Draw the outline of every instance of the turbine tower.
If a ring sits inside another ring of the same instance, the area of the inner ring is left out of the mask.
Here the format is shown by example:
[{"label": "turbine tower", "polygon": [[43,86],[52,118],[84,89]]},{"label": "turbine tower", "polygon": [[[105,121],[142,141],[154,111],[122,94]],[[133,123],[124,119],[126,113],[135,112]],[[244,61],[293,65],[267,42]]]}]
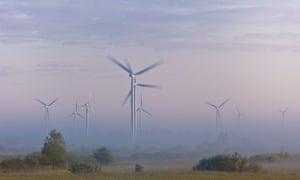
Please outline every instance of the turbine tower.
[{"label": "turbine tower", "polygon": [[206,104],[213,107],[214,109],[215,107],[216,113],[216,130],[218,133],[219,127],[219,123],[221,122],[219,122],[221,118],[220,112],[220,108],[224,106],[229,100],[230,99],[227,99],[218,106],[213,104],[209,102],[206,102]]},{"label": "turbine tower", "polygon": [[88,126],[89,114],[89,110],[91,106],[91,95],[90,95],[87,103],[84,104],[79,107],[84,107],[85,109],[85,125],[86,137],[88,134]]},{"label": "turbine tower", "polygon": [[138,127],[141,128],[142,118],[142,114],[143,112],[151,116],[152,116],[150,112],[148,112],[145,108],[144,110],[143,103],[142,95],[141,94],[140,104],[136,111],[138,114]]},{"label": "turbine tower", "polygon": [[131,129],[132,139],[133,145],[135,145],[136,133],[136,88],[137,86],[151,88],[158,88],[159,86],[145,84],[141,84],[137,83],[136,79],[136,75],[137,76],[141,75],[158,66],[162,64],[162,61],[157,62],[137,72],[135,72],[133,71],[129,62],[126,62],[126,66],[121,63],[116,59],[110,56],[108,56],[108,60],[109,58],[110,60],[121,68],[128,73],[131,81],[130,84],[130,90],[127,96],[123,102],[124,105],[128,99],[131,98],[131,103],[130,101],[131,108],[130,106],[131,124]]},{"label": "turbine tower", "polygon": [[237,108],[237,113],[238,125],[239,129],[240,127],[240,121],[242,116],[246,116],[245,115],[244,113],[240,113],[242,112],[238,109],[240,108]]},{"label": "turbine tower", "polygon": [[279,111],[282,115],[282,120],[285,120],[285,115],[288,110],[288,108],[287,108],[283,110],[279,110]]},{"label": "turbine tower", "polygon": [[73,112],[67,117],[73,117],[74,122],[74,126],[75,128],[75,123],[78,116],[84,119],[85,119],[85,117],[81,115],[78,111],[78,104],[77,99],[75,103],[75,108],[74,112]]},{"label": "turbine tower", "polygon": [[36,99],[37,101],[38,102],[44,106],[45,112],[45,130],[47,135],[48,131],[48,125],[50,117],[49,112],[49,107],[53,105],[58,99],[57,97],[56,99],[51,102],[52,103],[47,104],[39,99]]}]

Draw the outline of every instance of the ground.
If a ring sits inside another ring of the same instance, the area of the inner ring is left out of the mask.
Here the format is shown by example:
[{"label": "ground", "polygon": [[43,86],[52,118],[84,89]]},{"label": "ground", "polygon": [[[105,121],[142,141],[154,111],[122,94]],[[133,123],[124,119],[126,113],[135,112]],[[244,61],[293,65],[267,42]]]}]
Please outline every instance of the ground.
[{"label": "ground", "polygon": [[[52,180],[56,179],[67,180],[99,180],[103,179],[108,180],[119,180],[117,179],[128,180],[132,179],[137,180],[146,180],[159,179],[163,180],[167,179],[178,180],[189,180],[204,179],[224,180],[228,179],[232,180],[249,179],[266,179],[283,180],[300,179],[300,164],[297,162],[287,162],[281,163],[263,164],[265,171],[258,173],[235,173],[213,172],[200,172],[192,171],[192,165],[190,160],[187,161],[183,160],[174,160],[172,161],[155,161],[127,162],[117,163],[107,167],[103,167],[101,174],[89,175],[74,175],[66,170],[42,170],[29,173],[20,173],[0,174],[0,180],[4,179],[15,180],[23,179],[26,180]],[[144,166],[144,171],[140,174],[134,174],[134,166],[136,162]]]}]

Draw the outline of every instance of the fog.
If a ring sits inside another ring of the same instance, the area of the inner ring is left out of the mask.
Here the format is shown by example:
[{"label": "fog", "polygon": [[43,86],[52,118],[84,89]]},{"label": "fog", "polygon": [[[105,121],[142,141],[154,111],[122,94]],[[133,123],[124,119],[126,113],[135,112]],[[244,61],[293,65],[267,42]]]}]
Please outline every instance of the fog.
[{"label": "fog", "polygon": [[[171,123],[157,125],[160,120],[153,117],[144,117],[142,126],[138,131],[138,136],[135,147],[132,146],[131,134],[129,124],[129,118],[124,118],[122,123],[114,124],[115,119],[107,119],[106,123],[100,122],[96,122],[96,119],[92,118],[89,127],[88,135],[85,134],[84,120],[80,119],[74,125],[71,119],[62,119],[50,122],[49,129],[56,129],[62,133],[64,137],[69,151],[75,151],[81,148],[91,149],[91,150],[104,146],[114,149],[124,148],[134,152],[136,148],[145,150],[150,149],[157,151],[165,151],[177,147],[181,147],[183,152],[199,152],[204,154],[225,153],[238,152],[247,155],[262,153],[280,152],[299,153],[300,148],[298,127],[293,125],[293,121],[298,119],[288,119],[283,123],[279,113],[277,118],[268,120],[264,118],[250,119],[250,117],[243,117],[240,123],[235,119],[221,119],[222,123],[221,132],[216,132],[215,125],[215,120],[213,115],[204,119],[194,119],[191,124],[186,123],[178,124]],[[1,137],[0,141],[1,149],[1,153],[8,154],[24,154],[40,150],[43,144],[45,137],[45,131],[44,122],[37,120],[35,124],[23,122],[19,124],[6,124],[1,127]],[[180,120],[184,122],[188,119],[174,119],[174,121]]]}]

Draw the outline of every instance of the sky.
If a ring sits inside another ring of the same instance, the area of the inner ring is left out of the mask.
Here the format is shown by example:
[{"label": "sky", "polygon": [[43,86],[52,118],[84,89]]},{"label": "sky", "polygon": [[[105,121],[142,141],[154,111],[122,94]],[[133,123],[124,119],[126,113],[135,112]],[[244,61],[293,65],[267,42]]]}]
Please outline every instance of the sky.
[{"label": "sky", "polygon": [[[129,60],[135,72],[162,59],[162,65],[138,77],[138,82],[163,86],[161,90],[138,89],[138,98],[142,93],[145,108],[152,113],[152,117],[144,116],[143,127],[145,134],[153,132],[176,133],[194,133],[199,135],[201,140],[209,139],[203,134],[215,134],[215,111],[204,102],[219,104],[229,97],[230,101],[221,110],[223,130],[229,132],[236,132],[237,116],[237,107],[247,115],[243,118],[244,131],[269,136],[278,135],[278,128],[282,127],[280,109],[289,108],[286,119],[285,125],[296,141],[300,112],[300,86],[299,82],[300,52],[300,3],[295,0],[241,0],[180,0],[150,1],[90,0],[86,1],[74,0],[0,0],[0,71],[1,93],[0,116],[2,137],[13,137],[25,134],[29,136],[43,135],[44,121],[43,107],[34,100],[38,98],[49,103],[58,96],[59,100],[50,109],[50,127],[69,132],[72,128],[72,121],[66,117],[73,111],[75,100],[83,105],[92,94],[91,129],[98,133],[121,132],[130,135],[130,123],[129,104],[121,105],[130,87],[130,80],[127,73],[107,59],[109,55],[123,62]],[[78,131],[82,131],[82,122],[78,122]],[[155,139],[146,141],[155,145]],[[174,139],[171,134],[167,139]]]}]

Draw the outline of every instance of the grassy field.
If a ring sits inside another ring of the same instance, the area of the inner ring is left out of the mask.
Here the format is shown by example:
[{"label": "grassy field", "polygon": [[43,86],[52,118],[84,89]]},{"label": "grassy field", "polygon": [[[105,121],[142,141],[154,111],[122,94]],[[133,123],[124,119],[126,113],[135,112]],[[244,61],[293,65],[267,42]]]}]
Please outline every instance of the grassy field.
[{"label": "grassy field", "polygon": [[213,172],[196,172],[191,170],[191,165],[184,161],[180,165],[178,161],[172,162],[140,162],[145,168],[143,173],[137,175],[133,173],[134,167],[134,163],[124,163],[116,164],[112,166],[108,167],[104,167],[100,174],[90,175],[72,175],[69,171],[65,170],[43,170],[37,171],[30,173],[18,173],[0,174],[0,180],[17,180],[21,179],[28,180],[71,180],[97,180],[99,179],[116,180],[120,179],[125,180],[135,179],[136,180],[146,180],[155,179],[168,180],[166,179],[175,180],[196,180],[201,179],[216,180],[220,179],[221,180],[231,179],[229,180],[250,179],[248,180],[258,179],[269,180],[267,179],[283,180],[300,179],[300,167],[298,163],[287,163],[265,164],[266,170],[262,172],[258,173],[235,173]]}]

